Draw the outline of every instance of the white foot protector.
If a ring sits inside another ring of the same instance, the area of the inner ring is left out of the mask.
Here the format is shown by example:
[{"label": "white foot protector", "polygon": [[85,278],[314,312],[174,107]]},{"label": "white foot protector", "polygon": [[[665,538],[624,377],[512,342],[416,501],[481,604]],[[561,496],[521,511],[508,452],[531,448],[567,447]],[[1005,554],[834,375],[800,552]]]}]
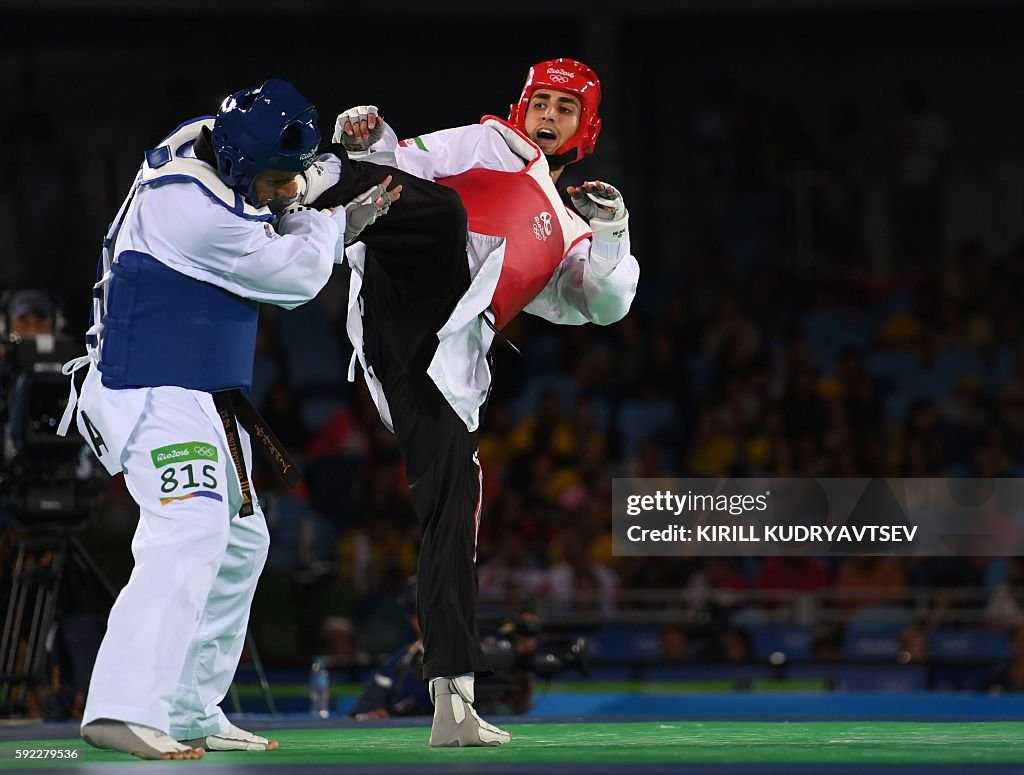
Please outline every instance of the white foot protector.
[{"label": "white foot protector", "polygon": [[431,699],[434,704],[434,713],[430,739],[430,747],[468,747],[497,746],[510,742],[512,734],[488,723],[479,717],[472,705],[474,698],[474,675],[468,674],[463,676],[431,679],[429,686]]},{"label": "white foot protector", "polygon": [[142,759],[201,759],[205,752],[200,748],[180,743],[161,731],[140,724],[108,719],[98,719],[83,726],[81,730],[81,737],[88,743],[96,748],[119,751],[131,754]]},{"label": "white foot protector", "polygon": [[210,751],[269,751],[276,750],[278,746],[278,741],[253,734],[230,723],[228,731],[200,738],[182,741],[186,745]]}]

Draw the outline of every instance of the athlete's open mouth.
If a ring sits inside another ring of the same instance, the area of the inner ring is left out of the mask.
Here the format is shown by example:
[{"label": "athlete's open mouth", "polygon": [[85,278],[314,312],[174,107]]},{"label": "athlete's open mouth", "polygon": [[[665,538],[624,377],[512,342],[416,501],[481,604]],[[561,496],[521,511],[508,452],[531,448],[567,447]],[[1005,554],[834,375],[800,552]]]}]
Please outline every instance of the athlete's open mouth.
[{"label": "athlete's open mouth", "polygon": [[552,153],[558,144],[557,134],[553,130],[546,128],[538,128],[534,134],[534,140],[539,147],[546,153]]}]

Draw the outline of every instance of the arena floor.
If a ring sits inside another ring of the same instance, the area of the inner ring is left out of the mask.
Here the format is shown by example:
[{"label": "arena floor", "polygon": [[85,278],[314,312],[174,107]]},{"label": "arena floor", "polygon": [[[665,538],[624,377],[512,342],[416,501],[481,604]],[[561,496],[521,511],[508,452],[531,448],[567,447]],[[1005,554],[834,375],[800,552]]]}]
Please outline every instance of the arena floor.
[{"label": "arena floor", "polygon": [[[385,722],[371,726],[347,721],[330,722],[314,727],[300,720],[253,727],[254,731],[278,738],[280,750],[266,753],[210,753],[200,762],[142,762],[123,755],[92,749],[74,736],[74,725],[5,726],[0,737],[0,770],[108,773],[151,772],[195,767],[209,773],[236,773],[258,768],[269,773],[299,775],[327,772],[430,775],[442,773],[531,773],[602,775],[606,773],[749,775],[772,773],[803,775],[945,773],[1024,773],[1024,723],[1008,722],[925,723],[903,722],[743,722],[544,720],[499,720],[515,735],[512,744],[496,749],[430,749],[427,744],[429,731],[424,719],[420,724]],[[77,758],[15,759],[17,750],[77,752]]]}]

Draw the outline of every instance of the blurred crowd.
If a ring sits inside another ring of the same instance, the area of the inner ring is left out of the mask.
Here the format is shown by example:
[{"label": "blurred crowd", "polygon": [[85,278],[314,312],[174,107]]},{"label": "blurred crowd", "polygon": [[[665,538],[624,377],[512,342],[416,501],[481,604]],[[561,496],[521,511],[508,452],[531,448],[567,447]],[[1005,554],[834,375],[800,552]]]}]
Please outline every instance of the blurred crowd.
[{"label": "blurred crowd", "polygon": [[[834,592],[836,609],[908,605],[914,589],[982,591],[973,604],[993,624],[1006,627],[1018,620],[1024,568],[1015,560],[960,557],[941,562],[887,558],[728,559],[622,558],[611,554],[611,486],[613,477],[1004,477],[1024,472],[1024,350],[1021,346],[1024,248],[994,249],[979,235],[948,246],[943,237],[945,175],[953,152],[952,129],[920,86],[908,84],[884,154],[876,154],[853,101],[838,99],[826,110],[823,131],[813,132],[795,105],[747,93],[723,77],[693,114],[686,170],[694,212],[686,214],[695,236],[686,256],[651,256],[649,273],[641,235],[635,247],[644,274],[632,313],[614,327],[557,327],[522,314],[503,332],[522,354],[497,341],[495,389],[487,406],[480,452],[484,486],[478,557],[482,606],[498,615],[537,608],[608,618],[638,589],[686,590],[688,611],[723,617],[708,655],[749,653],[735,600],[748,591]],[[252,398],[279,436],[304,462],[306,481],[300,491],[284,492],[266,470],[255,476],[275,535],[266,587],[277,570],[287,580],[276,594],[294,614],[293,640],[278,653],[307,656],[315,648],[344,655],[387,652],[410,635],[396,599],[416,566],[418,527],[407,497],[400,456],[361,383],[346,380],[351,351],[344,329],[347,282],[341,270],[318,300],[291,313],[263,309]],[[116,528],[133,529],[132,505],[120,485],[112,482],[100,520]],[[664,656],[690,654],[685,627],[663,630]],[[992,513],[992,532],[1020,541],[1019,515]]]},{"label": "blurred crowd", "polygon": [[[613,327],[557,328],[521,315],[506,332],[523,355],[498,344],[496,386],[487,409],[480,455],[484,471],[483,515],[479,543],[481,599],[486,611],[536,609],[609,617],[633,591],[648,589],[687,590],[690,610],[715,607],[718,593],[781,590],[838,592],[838,609],[910,604],[914,589],[973,590],[986,596],[969,602],[1001,627],[1016,620],[1017,603],[1002,609],[993,601],[1017,599],[1015,561],[982,557],[932,560],[885,558],[802,560],[619,558],[611,553],[611,485],[613,477],[763,476],[772,477],[1017,477],[1024,466],[1024,356],[1016,341],[1022,313],[1010,301],[1024,289],[1024,252],[994,257],[972,240],[942,270],[881,276],[840,271],[807,276],[776,269],[730,270],[727,255],[705,253],[687,260],[677,281],[650,288],[627,319]],[[349,387],[343,382],[348,353],[330,311],[330,296],[320,312],[304,312],[305,345],[283,347],[274,333],[287,317],[265,318],[261,373],[271,375],[257,394],[269,420],[306,459],[308,506],[320,516],[294,556],[324,563],[349,592],[356,633],[374,631],[381,601],[415,570],[417,524],[402,487],[402,469],[393,438],[384,430],[361,383]],[[332,374],[306,375],[305,386],[289,384],[289,363],[316,360],[314,318],[318,318],[338,360]],[[1007,541],[1021,541],[1018,515],[992,511],[985,532]],[[275,483],[265,477],[258,483],[267,493]]]}]

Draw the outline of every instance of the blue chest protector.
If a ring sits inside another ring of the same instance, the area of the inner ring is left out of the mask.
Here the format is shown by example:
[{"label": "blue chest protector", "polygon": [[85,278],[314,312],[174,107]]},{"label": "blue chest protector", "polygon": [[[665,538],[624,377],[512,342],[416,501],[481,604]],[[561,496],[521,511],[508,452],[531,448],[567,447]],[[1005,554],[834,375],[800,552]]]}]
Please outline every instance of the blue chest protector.
[{"label": "blue chest protector", "polygon": [[125,250],[113,266],[108,292],[99,367],[104,385],[111,388],[153,387],[170,385],[211,392],[239,388],[248,390],[251,386],[258,316],[258,304],[217,287],[188,277],[164,265],[148,254]]},{"label": "blue chest protector", "polygon": [[[145,252],[121,251],[110,265],[102,313],[102,328],[98,364],[104,386],[111,388],[174,386],[210,392],[251,387],[258,317],[258,303],[177,272]],[[243,219],[273,220],[266,208],[252,208],[220,181],[214,170],[200,160],[177,155],[212,121],[197,120],[183,125],[157,148],[147,153],[136,187],[169,180],[186,180],[196,184],[210,198]],[[104,243],[107,248],[114,243],[131,195]]]}]

